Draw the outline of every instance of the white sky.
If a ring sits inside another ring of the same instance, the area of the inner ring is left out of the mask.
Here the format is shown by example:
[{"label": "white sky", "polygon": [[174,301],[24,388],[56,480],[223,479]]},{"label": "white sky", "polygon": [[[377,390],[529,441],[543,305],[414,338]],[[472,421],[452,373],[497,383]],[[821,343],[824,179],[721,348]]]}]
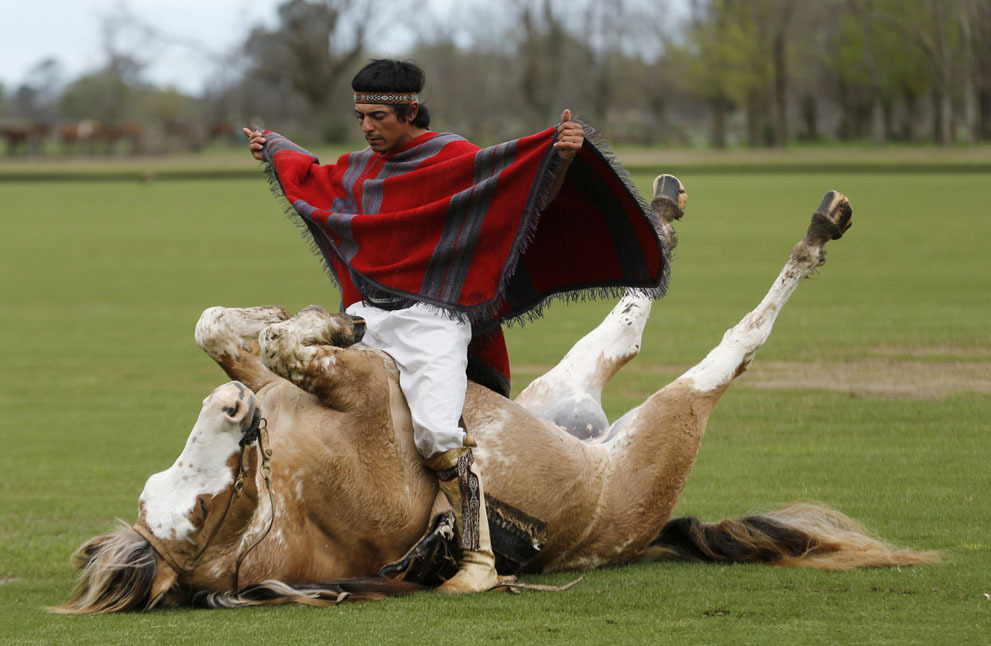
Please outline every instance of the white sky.
[{"label": "white sky", "polygon": [[[67,82],[102,66],[106,62],[103,29],[107,20],[130,14],[170,39],[143,37],[133,29],[124,31],[118,49],[126,53],[139,52],[141,60],[147,64],[142,77],[161,87],[172,85],[188,93],[200,94],[206,84],[219,75],[224,67],[215,60],[240,45],[254,25],[274,26],[277,20],[276,8],[285,0],[0,0],[0,81],[8,95],[29,79],[30,70],[46,58],[54,58],[60,63],[61,81]],[[489,13],[489,20],[499,20],[506,13],[499,0],[494,3],[478,2],[470,21],[463,18],[468,6],[461,0],[415,0],[423,19],[417,26],[421,29],[452,33],[457,41],[492,38],[486,30],[484,15],[480,24],[477,19],[479,6]],[[380,0],[379,9],[373,16],[379,26],[371,29],[377,55],[400,55],[413,44],[414,33],[404,29],[405,23],[392,20],[391,14],[405,10],[401,0]],[[667,7],[683,6],[686,0],[628,0],[630,5],[663,3]]]},{"label": "white sky", "polygon": [[[276,8],[283,0],[0,0],[0,21],[3,25],[0,41],[0,80],[8,94],[27,81],[29,71],[43,59],[53,57],[59,61],[65,82],[97,68],[105,61],[101,18],[129,13],[164,34],[196,41],[215,54],[225,53],[242,42],[251,27],[260,24],[271,26],[276,23]],[[205,83],[220,70],[207,57],[177,43],[151,39],[140,44],[148,64],[143,77],[161,86],[173,85],[187,92],[199,93]],[[130,51],[134,38],[123,41],[124,51]]]}]

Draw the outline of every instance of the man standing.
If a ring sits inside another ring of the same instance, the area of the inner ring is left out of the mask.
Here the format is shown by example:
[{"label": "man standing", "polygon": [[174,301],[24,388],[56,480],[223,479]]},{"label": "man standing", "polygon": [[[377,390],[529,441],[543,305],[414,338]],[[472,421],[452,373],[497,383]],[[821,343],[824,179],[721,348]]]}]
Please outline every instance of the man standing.
[{"label": "man standing", "polygon": [[[430,116],[419,97],[425,74],[413,63],[376,59],[353,78],[354,113],[369,146],[365,150],[341,157],[335,165],[321,166],[311,154],[275,133],[244,129],[254,158],[264,161],[295,213],[301,217],[333,278],[339,283],[346,312],[366,320],[365,344],[389,353],[398,364],[401,386],[411,411],[416,445],[452,506],[463,551],[459,572],[439,588],[444,592],[465,593],[489,589],[497,583],[481,476],[470,450],[474,443],[459,422],[469,377],[508,396],[508,358],[499,323],[503,320],[535,315],[548,297],[570,291],[630,286],[659,290],[666,277],[665,253],[642,207],[596,148],[580,166],[578,177],[569,177],[569,168],[585,145],[585,130],[565,109],[560,125],[536,135],[483,150],[456,135],[429,131]],[[603,247],[609,247],[600,260],[580,257]]]}]

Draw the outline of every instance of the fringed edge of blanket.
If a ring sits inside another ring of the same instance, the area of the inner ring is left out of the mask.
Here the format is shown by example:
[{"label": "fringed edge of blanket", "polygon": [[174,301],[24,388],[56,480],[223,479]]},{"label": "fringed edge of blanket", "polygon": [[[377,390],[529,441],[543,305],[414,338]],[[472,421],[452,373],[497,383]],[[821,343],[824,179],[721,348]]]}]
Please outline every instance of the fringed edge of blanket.
[{"label": "fringed edge of blanket", "polygon": [[[661,233],[663,227],[647,201],[639,191],[627,170],[620,164],[611,148],[594,128],[583,121],[576,119],[583,127],[585,134],[585,145],[591,144],[593,150],[610,167],[639,206],[654,233],[663,258],[663,266],[659,284],[655,287],[631,287],[619,284],[613,286],[597,284],[584,287],[568,287],[548,293],[537,303],[523,312],[505,317],[499,321],[511,327],[522,326],[539,319],[543,316],[545,308],[555,301],[563,301],[567,303],[618,299],[628,293],[643,295],[653,300],[663,297],[666,292],[670,277],[670,250]],[[550,189],[564,161],[551,146],[536,180],[524,217],[524,223],[507,263],[513,270],[505,272],[497,293],[504,294],[515,272],[515,268],[525,253],[533,239],[542,213],[549,205]],[[492,323],[491,313],[486,322]]]}]

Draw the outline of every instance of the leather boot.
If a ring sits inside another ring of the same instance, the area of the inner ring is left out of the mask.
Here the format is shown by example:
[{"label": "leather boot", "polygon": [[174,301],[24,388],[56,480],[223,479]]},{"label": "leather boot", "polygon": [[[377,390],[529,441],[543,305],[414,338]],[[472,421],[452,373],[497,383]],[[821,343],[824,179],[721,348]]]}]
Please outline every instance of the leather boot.
[{"label": "leather boot", "polygon": [[481,478],[478,469],[474,462],[470,448],[463,447],[444,452],[426,460],[425,465],[437,473],[440,487],[450,503],[455,517],[455,530],[462,547],[462,558],[458,572],[437,589],[442,592],[454,594],[465,594],[487,590],[497,585],[498,579],[495,567],[495,560],[491,545]]}]

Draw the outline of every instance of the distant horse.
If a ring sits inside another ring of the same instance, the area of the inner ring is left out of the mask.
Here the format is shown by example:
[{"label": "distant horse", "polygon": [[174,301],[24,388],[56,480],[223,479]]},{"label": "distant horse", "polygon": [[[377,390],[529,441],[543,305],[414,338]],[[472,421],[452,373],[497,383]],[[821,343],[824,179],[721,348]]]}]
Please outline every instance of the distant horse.
[{"label": "distant horse", "polygon": [[128,154],[136,155],[141,153],[144,139],[144,127],[138,122],[130,121],[125,123],[103,125],[98,134],[103,138],[106,153],[111,154],[116,151],[120,142],[125,142]]},{"label": "distant horse", "polygon": [[59,130],[59,137],[61,142],[63,155],[73,152],[80,155],[96,153],[94,144],[101,135],[103,125],[93,119],[84,119],[77,122],[62,125]]},{"label": "distant horse", "polygon": [[[426,470],[413,444],[409,411],[399,386],[397,368],[389,356],[355,343],[363,333],[364,321],[311,306],[290,319],[282,307],[205,310],[196,327],[196,341],[235,380],[208,395],[185,447],[172,467],[149,478],[141,495],[137,523],[85,543],[73,556],[81,572],[76,598],[55,611],[69,613],[98,613],[186,604],[220,607],[283,603],[332,604],[346,597],[369,598],[418,587],[406,581],[416,562],[447,536],[435,476]],[[769,334],[776,317],[798,284],[824,261],[823,244],[840,237],[850,225],[851,209],[844,195],[829,192],[765,298],[701,362],[609,426],[599,404],[602,387],[638,350],[651,301],[630,293],[549,372],[535,381],[514,402],[473,383],[469,387],[463,416],[478,445],[475,456],[482,469],[495,520],[531,539],[529,556],[509,564],[528,573],[576,570],[655,559],[757,562],[828,569],[932,563],[936,555],[892,548],[840,513],[818,506],[794,505],[769,514],[704,524],[694,519],[669,520],[696,457],[710,412],[734,378],[744,371]],[[655,181],[653,206],[669,244],[674,245],[673,220],[681,217],[685,196],[677,179],[665,175]]]},{"label": "distant horse", "polygon": [[63,154],[74,152],[81,155],[89,155],[99,153],[110,155],[116,151],[120,142],[124,142],[127,148],[127,152],[133,155],[139,154],[142,150],[144,135],[144,130],[141,124],[133,121],[117,124],[107,124],[91,119],[86,119],[76,122],[62,125],[59,131]]},{"label": "distant horse", "polygon": [[217,140],[227,144],[240,144],[242,141],[240,130],[232,123],[227,121],[216,121],[209,126],[207,133],[207,140],[211,142]]},{"label": "distant horse", "polygon": [[7,154],[14,157],[23,145],[25,154],[29,156],[35,156],[39,154],[44,139],[48,134],[50,128],[48,124],[31,120],[0,120],[0,136],[7,141]]}]

